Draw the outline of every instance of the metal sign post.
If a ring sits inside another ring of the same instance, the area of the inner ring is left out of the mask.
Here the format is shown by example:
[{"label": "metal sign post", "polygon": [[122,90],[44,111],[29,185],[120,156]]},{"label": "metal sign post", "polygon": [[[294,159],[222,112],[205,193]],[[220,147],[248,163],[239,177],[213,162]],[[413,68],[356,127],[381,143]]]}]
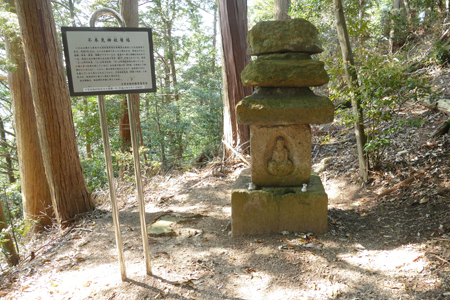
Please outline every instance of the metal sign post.
[{"label": "metal sign post", "polygon": [[[115,234],[122,280],[126,280],[126,274],[121,233],[120,229],[113,170],[104,98],[103,94],[123,94],[131,90],[136,93],[143,92],[156,92],[154,71],[153,54],[151,44],[151,29],[135,28],[128,30],[124,28],[94,28],[98,18],[103,15],[110,15],[117,19],[121,27],[127,27],[121,15],[112,9],[103,8],[94,12],[90,18],[90,28],[62,28],[64,47],[68,72],[70,92],[72,96],[83,95],[98,95],[98,102],[109,187]],[[130,123],[131,138],[134,161],[136,185],[138,197],[141,232],[143,243],[144,256],[147,275],[152,274],[145,216],[145,207],[142,184],[136,125],[135,109],[131,94],[127,94],[127,101]]]}]

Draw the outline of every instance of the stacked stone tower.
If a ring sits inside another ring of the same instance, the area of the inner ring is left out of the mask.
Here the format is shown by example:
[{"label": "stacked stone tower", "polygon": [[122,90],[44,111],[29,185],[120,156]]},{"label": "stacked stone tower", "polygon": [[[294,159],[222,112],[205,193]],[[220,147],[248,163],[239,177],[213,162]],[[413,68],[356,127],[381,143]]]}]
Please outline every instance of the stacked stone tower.
[{"label": "stacked stone tower", "polygon": [[311,131],[310,124],[320,124],[333,122],[334,106],[328,98],[315,95],[309,87],[320,86],[327,83],[329,79],[322,62],[312,59],[310,55],[322,52],[318,39],[318,32],[314,25],[303,19],[285,19],[287,20],[259,22],[248,33],[248,55],[257,56],[244,70],[241,75],[244,86],[255,87],[253,94],[240,101],[236,108],[237,119],[240,124],[250,125],[252,167],[241,174],[232,193],[232,235],[266,233],[284,231],[310,231],[322,233],[327,231],[327,197],[319,177],[311,173]]}]

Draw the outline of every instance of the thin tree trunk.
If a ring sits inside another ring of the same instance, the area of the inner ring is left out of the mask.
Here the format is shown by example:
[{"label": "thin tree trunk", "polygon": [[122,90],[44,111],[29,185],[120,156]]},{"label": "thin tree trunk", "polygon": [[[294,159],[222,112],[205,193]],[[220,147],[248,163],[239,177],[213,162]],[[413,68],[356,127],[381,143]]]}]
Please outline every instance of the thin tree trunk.
[{"label": "thin tree trunk", "polygon": [[158,132],[160,139],[161,160],[161,169],[165,171],[167,163],[165,153],[165,144],[163,132],[162,133],[161,127],[160,116],[158,108],[158,101],[155,101],[155,118],[158,130]]},{"label": "thin tree trunk", "polygon": [[[5,243],[0,244],[4,251],[8,265],[13,266],[17,265],[19,262],[19,256],[16,251],[15,247],[10,234],[9,233],[4,236]],[[0,199],[0,232],[7,229],[8,227],[7,221],[5,215],[2,201]]]},{"label": "thin tree trunk", "polygon": [[92,210],[93,206],[83,175],[77,146],[68,88],[66,83],[61,50],[49,0],[30,0],[26,1],[16,1],[16,8],[23,39],[24,51],[30,77],[31,88],[37,119],[37,126],[42,153],[45,171],[49,185],[55,215],[59,223],[67,220],[80,213]]},{"label": "thin tree trunk", "polygon": [[291,0],[275,0],[274,3],[274,20],[277,20],[290,19],[289,13],[289,9]]},{"label": "thin tree trunk", "polygon": [[403,5],[403,0],[393,0],[393,4],[391,12],[391,16],[392,16],[390,32],[389,37],[389,50],[391,55],[396,51],[397,45],[399,41],[398,40],[399,30],[398,26],[399,24],[398,19],[401,14]]},{"label": "thin tree trunk", "polygon": [[[50,191],[45,171],[39,139],[35,113],[29,77],[21,42],[15,39],[10,38],[6,39],[7,57],[14,62],[16,66],[16,71],[8,73],[8,81],[11,95],[17,146],[22,199],[24,218],[31,218],[40,222],[36,229],[40,226],[48,226],[52,224],[52,219],[54,215]],[[14,1],[8,0],[9,4],[14,8]]]},{"label": "thin tree trunk", "polygon": [[409,0],[403,0],[403,4],[405,9],[406,15],[407,13],[408,22],[411,26],[412,24],[412,13],[410,5]]},{"label": "thin tree trunk", "polygon": [[[7,144],[6,134],[4,130],[4,125],[3,120],[0,116],[0,138],[3,142],[3,143]],[[6,151],[4,157],[5,157],[6,167],[11,170],[13,169],[13,166],[11,157],[9,151]],[[12,173],[8,175],[8,178],[10,183],[14,183],[16,180],[13,173]]]},{"label": "thin tree trunk", "polygon": [[[342,53],[344,66],[348,84],[353,92],[357,89],[358,85],[357,75],[347,29],[341,0],[334,0],[334,7],[338,37]],[[360,101],[357,98],[353,93],[352,98],[352,107],[355,120],[354,124],[355,128],[355,133],[357,141],[358,157],[359,161],[360,175],[361,179],[365,182],[368,178],[368,173],[366,160],[366,156],[364,152],[364,148],[366,141],[363,119],[363,112]]]},{"label": "thin tree trunk", "polygon": [[366,36],[367,35],[363,34],[363,29],[365,12],[365,8],[366,0],[359,0],[360,7],[359,12],[359,22],[360,40],[360,46],[364,48],[364,44]]},{"label": "thin tree trunk", "polygon": [[[249,141],[250,135],[249,126],[245,125],[237,124],[235,107],[240,100],[252,93],[251,87],[244,87],[241,81],[241,72],[250,61],[250,57],[246,55],[247,43],[247,7],[246,0],[239,0],[233,1],[219,0],[219,13],[222,41],[223,68],[224,110],[224,139],[232,146],[239,149],[241,145]],[[228,157],[233,153],[224,149],[224,158]]]}]

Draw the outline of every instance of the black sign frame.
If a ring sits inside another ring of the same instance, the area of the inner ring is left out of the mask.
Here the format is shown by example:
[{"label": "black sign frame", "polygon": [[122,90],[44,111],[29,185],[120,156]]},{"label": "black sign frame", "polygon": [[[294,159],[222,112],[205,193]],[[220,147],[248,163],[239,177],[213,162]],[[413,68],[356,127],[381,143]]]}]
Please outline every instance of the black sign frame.
[{"label": "black sign frame", "polygon": [[[62,38],[64,49],[64,54],[66,61],[66,65],[70,96],[87,96],[98,95],[121,94],[127,94],[156,92],[156,83],[155,68],[153,48],[152,32],[152,28],[120,27],[61,27]],[[120,32],[124,34],[128,32],[147,32],[149,44],[149,60],[151,76],[151,88],[133,89],[125,89],[111,90],[106,87],[109,90],[101,91],[92,91],[82,92],[74,90],[73,73],[74,69],[72,68],[72,64],[68,40],[67,37],[67,32],[71,31],[96,32],[94,33],[103,32],[107,33],[110,32]]]}]

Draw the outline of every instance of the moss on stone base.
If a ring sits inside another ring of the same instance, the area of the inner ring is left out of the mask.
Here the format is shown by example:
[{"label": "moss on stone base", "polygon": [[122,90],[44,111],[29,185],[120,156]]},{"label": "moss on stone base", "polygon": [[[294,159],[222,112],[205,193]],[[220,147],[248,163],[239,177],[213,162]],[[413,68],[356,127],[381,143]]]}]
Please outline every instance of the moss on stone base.
[{"label": "moss on stone base", "polygon": [[324,62],[313,60],[296,60],[290,59],[286,60],[278,59],[260,59],[265,56],[262,56],[256,60],[249,63],[241,73],[241,78],[244,86],[278,87],[311,87],[324,85],[330,80],[324,68]]},{"label": "moss on stone base", "polygon": [[313,24],[306,20],[301,18],[297,19],[291,19],[272,21],[266,21],[260,22],[252,27],[247,36],[248,45],[247,54],[250,55],[257,55],[281,52],[303,52],[312,54],[321,53],[322,51],[318,37],[318,30]]},{"label": "moss on stone base", "polygon": [[323,233],[327,233],[327,211],[328,199],[320,179],[317,175],[312,175],[310,184],[307,192],[301,192],[301,187],[279,187],[275,188],[265,187],[259,190],[248,191],[248,185],[251,181],[250,170],[244,170],[238,179],[232,193],[232,232],[233,236],[252,234],[274,233],[284,231],[308,232]]},{"label": "moss on stone base", "polygon": [[253,95],[247,97],[240,101],[236,107],[237,122],[240,124],[251,125],[274,125],[309,124],[322,124],[332,122],[334,117],[334,106],[330,100],[326,97],[316,95],[308,88],[295,88],[290,89],[276,88],[258,88]]}]

